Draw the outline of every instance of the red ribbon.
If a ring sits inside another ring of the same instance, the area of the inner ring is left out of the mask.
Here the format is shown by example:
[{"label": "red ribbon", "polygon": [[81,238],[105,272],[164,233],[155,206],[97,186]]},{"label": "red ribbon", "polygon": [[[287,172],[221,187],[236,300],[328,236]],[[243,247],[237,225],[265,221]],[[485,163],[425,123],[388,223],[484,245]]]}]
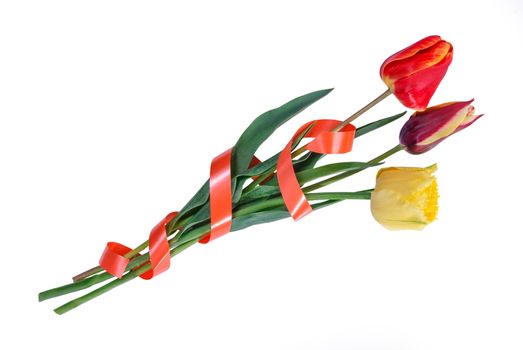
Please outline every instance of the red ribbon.
[{"label": "red ribbon", "polygon": [[303,136],[316,138],[304,147],[311,152],[326,154],[337,154],[349,152],[352,148],[353,141],[355,134],[355,127],[350,124],[344,127],[339,131],[331,131],[342,122],[335,120],[315,120],[305,124],[297,131],[281,153],[278,159],[276,172],[281,193],[285,204],[289,212],[294,220],[298,220],[312,211],[312,208],[305,197],[296,177],[293,166],[291,153],[293,144],[296,138],[312,125],[311,129]]},{"label": "red ribbon", "polygon": [[[170,249],[165,228],[166,224],[172,220],[179,212],[171,212],[151,230],[149,237],[149,261],[151,264],[151,269],[141,274],[140,277],[147,280],[167,270],[170,265]],[[109,273],[117,278],[121,278],[126,270],[130,260],[124,256],[132,250],[128,247],[116,242],[108,242],[99,262],[100,266]]]},{"label": "red ribbon", "polygon": [[211,164],[210,173],[210,217],[211,229],[209,234],[202,238],[199,242],[204,244],[222,236],[230,231],[232,223],[232,202],[231,173],[230,166],[231,162],[232,148],[214,158]]},{"label": "red ribbon", "polygon": [[[231,177],[231,172],[230,168],[232,152],[232,147],[212,160],[210,172],[210,218],[211,228],[210,233],[202,238],[199,243],[205,244],[230,232],[232,224],[232,200]],[[251,168],[262,162],[254,155],[248,167]],[[270,177],[261,182],[262,184],[270,179]],[[259,177],[255,176],[254,175],[253,180]]]},{"label": "red ribbon", "polygon": [[[331,131],[342,122],[336,120],[316,120],[305,124],[297,131],[281,153],[277,162],[277,179],[284,202],[292,217],[297,220],[310,213],[312,209],[299,185],[293,166],[291,153],[293,143],[307,128],[312,127],[303,137],[311,137],[315,139],[304,147],[311,152],[326,154],[336,154],[349,152],[352,148],[355,131],[354,126],[348,125],[336,132]],[[204,236],[199,242],[205,244],[230,232],[232,224],[232,205],[231,166],[232,148],[214,158],[211,163],[210,172],[210,217],[211,229],[208,235]],[[179,212],[172,212],[153,228],[149,236],[149,249],[150,261],[152,268],[139,276],[144,279],[150,279],[167,270],[170,265],[170,247],[167,239],[166,224],[176,217]],[[109,273],[118,278],[122,277],[130,260],[124,256],[132,250],[121,244],[109,241],[100,259],[100,266]],[[249,167],[253,167],[261,162],[254,156]],[[270,179],[270,177],[262,182],[262,184]]]}]

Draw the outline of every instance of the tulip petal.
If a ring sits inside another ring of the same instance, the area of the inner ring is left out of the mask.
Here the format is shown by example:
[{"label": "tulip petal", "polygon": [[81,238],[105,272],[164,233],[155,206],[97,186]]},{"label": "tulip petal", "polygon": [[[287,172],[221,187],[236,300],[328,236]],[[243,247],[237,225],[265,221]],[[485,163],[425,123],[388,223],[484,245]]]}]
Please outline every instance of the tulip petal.
[{"label": "tulip petal", "polygon": [[438,166],[434,165],[426,168],[398,167],[384,168],[379,171],[376,178],[376,185],[371,197],[371,212],[375,219],[382,225],[391,230],[400,230],[409,229],[420,230],[433,221],[436,217],[438,209],[438,201],[437,182],[433,174]]},{"label": "tulip petal", "polygon": [[437,64],[446,58],[450,53],[452,56],[453,49],[451,44],[444,41],[440,41],[432,46],[423,50],[418,51],[416,55],[403,59],[393,61],[387,65],[384,74],[386,79],[394,81],[401,78],[407,77],[427,68]]},{"label": "tulip petal", "polygon": [[467,115],[467,111],[473,100],[468,101],[448,103],[432,107],[424,111],[414,113],[405,124],[400,131],[400,142],[409,153],[418,154],[423,153],[434,147],[445,138],[453,133],[461,124]]},{"label": "tulip petal", "polygon": [[401,198],[391,191],[384,190],[379,192],[373,192],[372,196],[371,207],[372,215],[381,225],[390,230],[421,230],[429,223],[425,219],[423,211],[419,208],[401,200]]},{"label": "tulip petal", "polygon": [[479,115],[467,116],[462,122],[460,125],[454,132],[455,133],[462,130],[466,128],[472,124],[477,120],[485,114],[481,114]]},{"label": "tulip petal", "polygon": [[452,60],[452,51],[446,55],[444,59],[434,66],[429,67],[407,77],[397,80],[394,84],[393,92],[400,102],[407,107],[417,110],[424,110],[428,105],[431,99],[445,75]]},{"label": "tulip petal", "polygon": [[453,134],[462,123],[467,115],[467,111],[469,106],[465,106],[460,110],[453,115],[449,114],[448,115],[442,114],[445,118],[441,117],[437,122],[438,128],[434,127],[432,134],[417,144],[422,145],[429,145],[439,140],[441,140]]},{"label": "tulip petal", "polygon": [[423,50],[427,48],[432,46],[438,42],[442,40],[440,36],[436,35],[432,35],[420,40],[406,48],[399,51],[391,56],[386,60],[385,60],[380,69],[380,74],[383,79],[384,75],[384,70],[386,66],[392,62],[410,57],[415,55],[418,51]]}]

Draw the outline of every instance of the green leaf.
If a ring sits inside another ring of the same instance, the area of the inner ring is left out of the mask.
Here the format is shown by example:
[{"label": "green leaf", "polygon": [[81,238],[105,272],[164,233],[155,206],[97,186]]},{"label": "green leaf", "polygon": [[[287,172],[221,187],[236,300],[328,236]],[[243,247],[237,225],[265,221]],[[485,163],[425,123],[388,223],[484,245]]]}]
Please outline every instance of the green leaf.
[{"label": "green leaf", "polygon": [[258,186],[253,190],[250,192],[243,195],[240,203],[248,202],[249,201],[266,197],[272,196],[276,194],[279,194],[280,192],[279,186],[269,185],[264,185],[262,186]]},{"label": "green leaf", "polygon": [[[281,152],[261,163],[257,166],[246,170],[241,174],[236,176],[236,181],[234,194],[232,199],[233,203],[237,203],[240,199],[243,191],[244,183],[249,179],[255,176],[261,175],[270,169],[276,166],[277,161]],[[295,139],[292,145],[291,149],[294,149],[311,129],[315,125],[312,123]]]},{"label": "green leaf", "polygon": [[[258,212],[253,213],[241,216],[233,219],[231,231],[236,231],[241,230],[254,225],[262,224],[277,221],[283,219],[289,218],[290,215],[285,206],[281,206],[281,207],[274,209]],[[334,204],[341,200],[328,200],[318,203],[312,204],[312,208],[316,210],[320,209],[329,205]]]},{"label": "green leaf", "polygon": [[[364,135],[368,133],[384,126],[400,118],[406,114],[406,111],[398,114],[378,120],[357,128],[355,136],[356,138]],[[295,165],[295,171],[298,172],[307,169],[313,168],[317,162],[325,156],[325,154],[311,153],[306,160],[296,163],[299,165]]]},{"label": "green leaf", "polygon": [[[247,168],[254,153],[264,140],[270,136],[278,127],[311,104],[328,94],[333,89],[327,89],[314,92],[297,98],[276,109],[272,110],[261,115],[250,125],[237,142],[233,154],[233,162],[237,160],[236,169],[245,168],[242,172],[233,177],[234,194],[232,202],[237,203],[241,197],[241,191],[245,182],[251,177],[264,173],[275,166],[279,157],[279,153],[260,164],[250,169]],[[204,204],[208,203],[209,191],[209,182],[207,181],[181,211],[179,217],[180,218],[187,213],[197,212],[194,219],[196,224],[209,218],[209,206]],[[384,118],[357,128],[355,137],[361,136],[384,126],[402,117],[406,112]],[[295,169],[297,173],[313,168],[324,155],[311,152],[295,161]],[[258,187],[248,196],[252,199],[260,196],[278,193],[279,189],[274,188],[274,182],[266,182],[267,190],[259,190],[262,186]],[[257,124],[265,128],[265,132],[257,135],[256,130]],[[246,151],[239,151],[239,147],[243,147],[243,145],[247,146]],[[255,136],[251,142],[248,137]],[[189,227],[193,225],[191,220]],[[272,125],[268,124],[277,121]]]},{"label": "green leaf", "polygon": [[[241,197],[241,188],[243,184],[251,175],[245,176],[244,172],[246,172],[254,154],[261,144],[280,126],[306,108],[332,91],[332,89],[326,89],[313,92],[294,99],[277,108],[264,113],[255,119],[242,134],[235,145],[233,151],[231,165],[233,177],[231,186],[234,190],[233,197],[233,202]],[[207,212],[209,216],[209,207],[204,205],[208,202],[209,194],[209,181],[206,182],[181,210],[177,218],[179,219],[188,213],[192,213],[197,211],[196,219],[200,219],[204,216],[202,210]],[[271,163],[263,164],[263,163],[247,172],[248,174],[265,169]],[[167,232],[171,233],[175,222],[173,221],[167,227]],[[276,154],[272,159],[275,165],[278,158]],[[187,225],[192,226],[193,219]]]},{"label": "green leaf", "polygon": [[[298,181],[300,185],[317,179],[323,177],[346,171],[357,171],[383,164],[381,163],[351,162],[342,162],[340,163],[335,163],[311,169],[307,169],[296,174]],[[276,179],[271,179],[268,184],[256,187],[255,189],[250,192],[243,195],[240,204],[242,205],[254,200],[271,197],[280,194],[280,190]]]},{"label": "green leaf", "polygon": [[401,113],[375,121],[365,125],[358,128],[357,128],[355,137],[363,136],[364,135],[368,133],[384,126],[400,118],[406,114],[406,111]]},{"label": "green leaf", "polygon": [[202,206],[198,207],[196,211],[187,223],[185,223],[182,230],[181,229],[181,234],[185,233],[186,232],[196,225],[204,222],[209,220],[210,218],[210,202],[206,201]]},{"label": "green leaf", "polygon": [[[284,205],[280,205],[267,210],[257,211],[236,217],[233,218],[231,231],[235,231],[243,229],[253,225],[261,224],[275,221],[290,217],[290,215]],[[317,210],[335,203],[348,199],[369,199],[373,189],[356,192],[334,192],[322,193],[308,194],[309,200],[321,200],[321,202],[312,204],[313,210]]]},{"label": "green leaf", "polygon": [[[311,169],[305,170],[296,174],[299,183],[302,185],[308,182],[327,176],[346,171],[357,170],[362,170],[371,167],[380,165],[381,163],[351,162],[341,162],[326,165]],[[269,180],[273,185],[258,186],[252,191],[244,195],[240,203],[243,204],[255,200],[280,194],[280,190],[276,178]],[[182,234],[190,229],[195,225],[208,221],[210,217],[209,212],[209,204],[207,201],[196,213],[188,223],[184,227]]]},{"label": "green leaf", "polygon": [[377,166],[383,164],[383,163],[352,162],[341,162],[339,163],[334,163],[322,166],[315,168],[304,170],[296,174],[299,183],[302,184],[327,176],[336,174],[341,172],[355,170],[362,170],[371,167]]},{"label": "green leaf", "polygon": [[[236,175],[233,179],[233,196],[232,200],[234,204],[239,201],[243,190],[244,184],[250,177],[257,174],[249,171],[248,167],[256,151],[259,147],[277,128],[317,100],[323,97],[332,91],[332,89],[327,89],[314,92],[297,98],[276,109],[267,112],[256,118],[240,137],[238,141],[234,147],[231,167]],[[293,144],[293,148],[298,144],[305,135],[313,126],[311,125],[299,135]],[[277,161],[277,157],[273,159],[275,165]]]},{"label": "green leaf", "polygon": [[290,215],[285,206],[275,209],[252,213],[233,219],[231,231],[237,231],[248,227],[254,225],[266,223],[275,221],[290,217]]},{"label": "green leaf", "polygon": [[[353,162],[340,162],[326,165],[310,169],[306,169],[302,171],[296,173],[296,176],[300,185],[317,179],[323,177],[336,174],[340,172],[354,170],[362,170],[371,167],[381,165],[382,163]],[[277,178],[271,178],[265,185],[260,187],[271,187],[278,186]]]},{"label": "green leaf", "polygon": [[172,231],[172,226],[174,223],[185,215],[194,211],[193,209],[200,207],[206,203],[209,197],[209,180],[207,180],[200,188],[196,193],[186,204],[180,211],[175,221],[172,221],[166,228],[166,232],[171,233]]},{"label": "green leaf", "polygon": [[312,168],[316,165],[318,161],[322,159],[325,155],[325,154],[316,153],[310,152],[311,153],[306,153],[305,155],[298,159],[298,160],[294,165],[295,172],[300,172],[300,171]]},{"label": "green leaf", "polygon": [[280,126],[312,104],[330,93],[334,89],[326,89],[310,93],[296,98],[277,108],[264,113],[255,119],[241,135],[234,147],[232,159],[232,167],[234,174],[240,174],[247,169],[256,151],[263,142]]}]

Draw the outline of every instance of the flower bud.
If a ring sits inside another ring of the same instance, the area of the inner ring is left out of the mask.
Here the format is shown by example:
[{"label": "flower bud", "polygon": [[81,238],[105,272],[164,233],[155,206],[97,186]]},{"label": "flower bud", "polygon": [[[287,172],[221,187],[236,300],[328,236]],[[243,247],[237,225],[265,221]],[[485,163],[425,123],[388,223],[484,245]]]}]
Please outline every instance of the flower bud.
[{"label": "flower bud", "polygon": [[445,75],[453,57],[453,48],[451,44],[443,40],[438,36],[429,36],[389,57],[382,65],[380,69],[381,78],[402,104],[409,108],[420,110],[424,110],[428,105],[431,98]]},{"label": "flower bud", "polygon": [[437,168],[436,164],[426,168],[398,167],[383,168],[379,170],[376,179],[376,185],[371,197],[371,210],[374,217],[381,225],[390,230],[403,230],[407,229],[420,230],[430,223],[435,220],[438,209],[438,194],[436,178],[432,175]]},{"label": "flower bud", "polygon": [[451,102],[431,107],[423,111],[414,113],[405,124],[400,131],[400,143],[407,152],[414,154],[421,154],[431,149],[449,136],[469,126],[483,115],[474,115],[475,109],[471,104],[473,100],[461,102]]}]

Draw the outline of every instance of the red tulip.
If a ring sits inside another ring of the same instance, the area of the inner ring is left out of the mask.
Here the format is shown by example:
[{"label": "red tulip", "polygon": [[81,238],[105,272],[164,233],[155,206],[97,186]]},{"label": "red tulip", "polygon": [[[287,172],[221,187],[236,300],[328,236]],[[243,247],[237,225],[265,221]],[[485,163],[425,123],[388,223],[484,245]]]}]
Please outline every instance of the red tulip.
[{"label": "red tulip", "polygon": [[415,112],[404,125],[400,132],[400,143],[409,153],[416,154],[421,154],[431,149],[449,136],[469,126],[483,115],[474,115],[475,109],[471,104],[473,100],[461,102],[452,102],[439,105],[429,108],[424,111]]},{"label": "red tulip", "polygon": [[389,57],[382,65],[380,69],[380,74],[382,79],[392,92],[399,100],[406,107],[418,110],[424,110],[428,105],[430,100],[444,76],[452,60],[453,54],[453,48],[451,44],[443,40],[438,36],[429,36]]}]

